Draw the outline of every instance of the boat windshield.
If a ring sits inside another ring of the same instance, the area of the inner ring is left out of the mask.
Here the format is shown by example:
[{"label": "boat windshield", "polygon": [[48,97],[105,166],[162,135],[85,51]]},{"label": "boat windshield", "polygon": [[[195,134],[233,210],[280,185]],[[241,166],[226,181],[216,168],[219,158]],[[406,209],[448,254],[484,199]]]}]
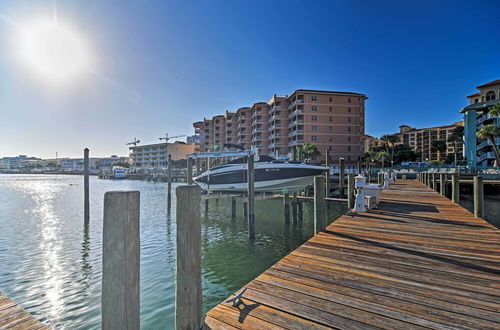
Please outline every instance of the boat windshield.
[{"label": "boat windshield", "polygon": [[[226,165],[235,164],[242,164],[247,163],[247,156],[246,156],[239,158],[226,163]],[[271,162],[275,161],[275,158],[272,157],[267,155],[259,155],[259,159],[258,162]]]}]

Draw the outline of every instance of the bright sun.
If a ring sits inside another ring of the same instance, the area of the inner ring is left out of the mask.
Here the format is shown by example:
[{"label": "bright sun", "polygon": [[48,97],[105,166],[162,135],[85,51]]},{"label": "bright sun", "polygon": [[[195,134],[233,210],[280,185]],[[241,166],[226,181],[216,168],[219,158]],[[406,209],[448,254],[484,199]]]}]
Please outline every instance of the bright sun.
[{"label": "bright sun", "polygon": [[91,58],[88,46],[83,38],[68,26],[66,26],[52,19],[42,19],[23,26],[19,37],[21,57],[30,68],[41,77],[49,81],[56,83],[60,83],[67,82],[80,76],[90,69],[91,62]]}]

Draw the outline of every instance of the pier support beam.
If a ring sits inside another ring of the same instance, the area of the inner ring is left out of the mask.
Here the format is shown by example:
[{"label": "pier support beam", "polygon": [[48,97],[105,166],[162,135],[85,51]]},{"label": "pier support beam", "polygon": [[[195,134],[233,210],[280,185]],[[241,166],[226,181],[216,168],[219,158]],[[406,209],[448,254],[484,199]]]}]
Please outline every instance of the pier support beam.
[{"label": "pier support beam", "polygon": [[200,329],[202,325],[202,318],[203,308],[202,303],[201,270],[201,220],[199,207],[201,196],[201,191],[199,187],[195,185],[181,186],[176,188],[176,220],[177,226],[176,241],[177,247],[176,298],[175,312],[176,322],[176,329]]},{"label": "pier support beam", "polygon": [[348,174],[348,187],[347,191],[348,191],[347,197],[348,201],[348,209],[351,210],[354,206],[355,195],[354,192],[354,174]]},{"label": "pier support beam", "polygon": [[187,157],[187,183],[188,185],[192,185],[193,183],[192,177],[193,178],[192,172],[193,166],[192,162],[192,158]]},{"label": "pier support beam", "polygon": [[102,267],[102,285],[101,306],[102,312],[101,329],[115,329],[140,330],[140,292],[139,288],[140,276],[140,193],[136,191],[112,191],[104,193],[104,201]]},{"label": "pier support beam", "polygon": [[248,224],[249,238],[254,240],[255,236],[255,225],[254,202],[254,173],[254,159],[252,154],[247,157],[247,187],[248,197]]},{"label": "pier support beam", "polygon": [[316,176],[318,177],[314,177],[314,233],[317,233],[325,228],[326,221],[325,217],[326,211],[325,193],[324,186],[324,181],[322,177]]},{"label": "pier support beam", "polygon": [[452,201],[455,203],[459,203],[460,195],[460,178],[459,173],[456,173],[452,175]]},{"label": "pier support beam", "polygon": [[90,219],[90,212],[89,191],[89,149],[85,147],[84,152],[84,223],[88,223]]},{"label": "pier support beam", "polygon": [[443,196],[445,196],[446,187],[445,178],[445,173],[440,173],[440,194]]},{"label": "pier support beam", "polygon": [[297,192],[293,192],[292,197],[292,218],[294,223],[298,222],[297,221],[298,214],[296,213],[298,212],[297,205],[298,200],[297,196]]},{"label": "pier support beam", "polygon": [[474,201],[474,216],[478,218],[484,218],[484,195],[483,178],[477,175],[475,176],[474,177],[473,185]]},{"label": "pier support beam", "polygon": [[330,163],[330,158],[329,151],[327,148],[325,158],[325,166],[328,167],[328,168],[325,174],[325,185],[326,197],[329,197],[330,195],[330,167],[329,169]]},{"label": "pier support beam", "polygon": [[289,194],[284,194],[283,199],[283,207],[285,224],[289,224],[290,222],[290,199]]},{"label": "pier support beam", "polygon": [[344,197],[345,171],[345,163],[344,158],[340,158],[339,161],[339,188],[340,198],[342,198]]},{"label": "pier support beam", "polygon": [[171,207],[171,197],[172,177],[172,169],[171,158],[171,154],[168,154],[168,158],[167,176],[168,174],[167,183],[167,207],[169,211]]},{"label": "pier support beam", "polygon": [[236,197],[232,196],[234,197],[231,197],[231,220],[233,220],[233,222],[236,218]]}]

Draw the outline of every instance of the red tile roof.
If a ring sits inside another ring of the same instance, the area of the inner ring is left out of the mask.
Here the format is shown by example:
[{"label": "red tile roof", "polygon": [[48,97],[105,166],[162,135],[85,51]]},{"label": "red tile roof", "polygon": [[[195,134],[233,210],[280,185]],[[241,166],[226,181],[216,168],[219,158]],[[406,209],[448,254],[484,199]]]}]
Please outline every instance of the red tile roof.
[{"label": "red tile roof", "polygon": [[492,81],[488,83],[481,85],[475,88],[479,88],[477,89],[489,86],[494,85],[500,84],[500,79],[499,79]]},{"label": "red tile roof", "polygon": [[480,93],[476,93],[474,94],[469,95],[466,97],[480,96]]}]

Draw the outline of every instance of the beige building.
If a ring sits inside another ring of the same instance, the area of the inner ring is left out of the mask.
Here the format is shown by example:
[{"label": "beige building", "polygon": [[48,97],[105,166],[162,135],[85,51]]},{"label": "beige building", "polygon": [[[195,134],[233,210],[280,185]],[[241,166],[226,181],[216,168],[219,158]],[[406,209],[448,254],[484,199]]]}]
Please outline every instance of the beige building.
[{"label": "beige building", "polygon": [[363,138],[364,152],[368,152],[372,147],[381,145],[382,143],[383,142],[379,139],[375,137],[369,135],[365,135]]},{"label": "beige building", "polygon": [[[217,146],[221,148],[215,141],[222,136],[226,137],[225,141],[229,142],[228,138],[246,149],[258,148],[260,154],[281,155],[287,155],[307,142],[316,145],[321,153],[320,157],[315,161],[324,162],[327,149],[332,162],[337,162],[342,157],[348,163],[355,164],[363,157],[364,150],[365,106],[366,95],[357,93],[298,89],[289,95],[283,96],[274,95],[266,102],[258,102],[249,107],[239,108],[234,115],[227,111],[225,116],[215,116],[210,120],[204,119],[204,141],[200,140],[200,150],[211,151]],[[225,119],[225,133],[216,129],[217,125],[214,121]],[[193,123],[195,134],[202,122]],[[230,123],[227,116],[231,118]]]},{"label": "beige building", "polygon": [[[417,129],[407,125],[400,125],[400,132],[396,134],[399,138],[401,143],[410,146],[415,151],[421,153],[421,161],[431,161],[444,160],[447,155],[453,155],[454,153],[453,142],[448,142],[448,138],[451,136],[454,129],[459,126],[463,126],[463,120],[450,125],[426,128],[421,128]],[[447,146],[446,151],[442,153],[432,150],[432,142],[439,140],[445,142]],[[463,154],[463,142],[456,142],[457,154]]]},{"label": "beige building", "polygon": [[172,160],[177,160],[186,159],[187,155],[195,152],[196,144],[188,144],[184,142],[177,141],[172,143],[162,143],[136,146],[130,147],[130,159],[134,167],[139,168],[166,168],[168,161],[168,155],[171,155]]}]

